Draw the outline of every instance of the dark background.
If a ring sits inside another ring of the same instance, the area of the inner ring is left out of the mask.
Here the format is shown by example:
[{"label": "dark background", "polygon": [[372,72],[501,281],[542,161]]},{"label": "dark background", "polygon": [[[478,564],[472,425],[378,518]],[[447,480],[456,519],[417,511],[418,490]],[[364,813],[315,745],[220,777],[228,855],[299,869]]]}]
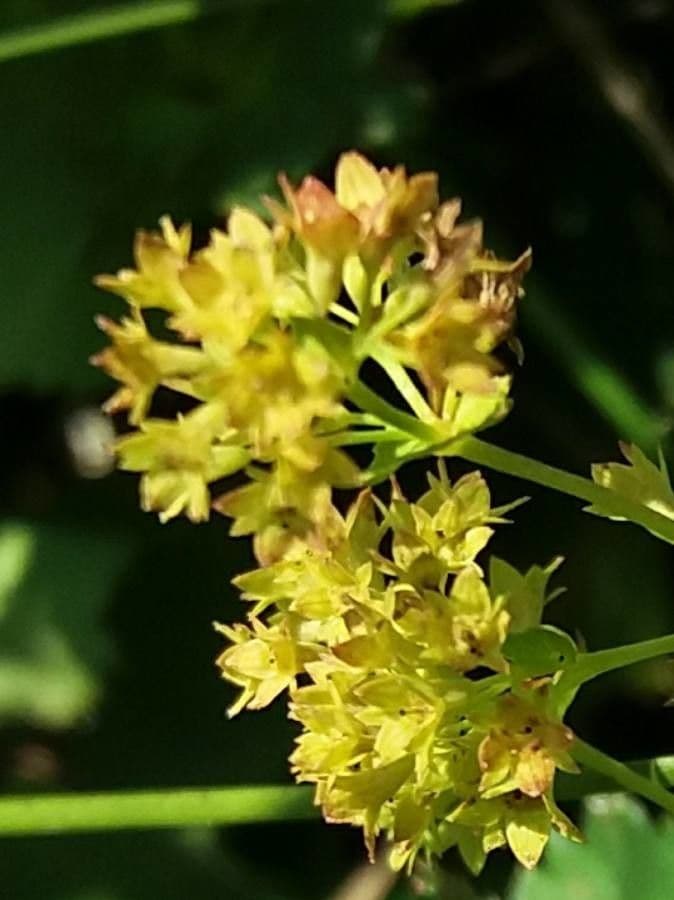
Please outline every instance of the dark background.
[{"label": "dark background", "polygon": [[[179,521],[164,527],[138,509],[134,476],[85,478],[72,446],[101,424],[91,413],[112,388],[86,361],[104,342],[92,323],[95,312],[118,316],[123,303],[92,288],[92,275],[128,264],[133,233],[168,212],[204,233],[235,202],[256,203],[282,168],[296,178],[310,170],[328,179],[339,151],[356,147],[380,163],[440,171],[443,196],[463,196],[465,213],[484,217],[488,244],[503,256],[534,246],[534,264],[520,318],[527,363],[516,376],[514,412],[488,439],[583,474],[591,462],[616,458],[618,437],[668,451],[674,414],[674,4],[661,0],[512,2],[403,0],[215,3],[193,22],[2,61],[14,31],[103,6],[71,0],[4,0],[0,9],[0,772],[5,791],[288,782],[286,759],[293,733],[281,706],[226,722],[230,690],[218,681],[213,661],[220,644],[209,623],[241,614],[229,578],[253,563],[247,542],[228,540],[222,518],[200,527]],[[364,856],[357,834],[347,829],[311,823],[184,832],[5,840],[0,847],[0,896],[16,900],[137,900],[193,897],[289,900],[330,897]],[[569,590],[551,609],[551,620],[582,636],[591,650],[673,631],[672,550],[642,531],[586,515],[569,499],[494,475],[491,481],[497,503],[528,493],[533,499],[495,539],[493,550],[521,567],[562,554],[568,559],[556,580]],[[662,705],[674,691],[672,666],[659,662],[588,686],[572,712],[571,723],[587,739],[623,759],[673,752],[674,711]],[[450,854],[436,897],[503,896],[510,875],[502,854],[470,890]],[[422,889],[418,882],[394,888],[397,899]],[[348,896],[376,900],[375,892]]]}]

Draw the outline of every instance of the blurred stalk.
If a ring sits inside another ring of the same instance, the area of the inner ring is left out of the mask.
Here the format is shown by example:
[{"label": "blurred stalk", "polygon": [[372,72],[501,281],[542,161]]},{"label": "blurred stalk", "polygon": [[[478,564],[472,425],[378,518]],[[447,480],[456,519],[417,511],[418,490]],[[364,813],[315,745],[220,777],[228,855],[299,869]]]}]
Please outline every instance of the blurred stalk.
[{"label": "blurred stalk", "polygon": [[146,3],[133,3],[99,8],[95,10],[58,18],[47,22],[0,33],[0,62],[65,48],[168,26],[187,23],[208,14],[226,10],[235,5],[249,6],[262,0],[230,0],[226,3],[207,0],[154,0]]},{"label": "blurred stalk", "polygon": [[350,874],[335,893],[331,895],[330,900],[386,900],[398,879],[398,873],[392,871],[386,860],[385,852],[373,863],[363,863]]},{"label": "blurred stalk", "polygon": [[[110,792],[85,794],[54,794],[0,797],[0,837],[141,829],[223,826],[280,821],[298,821],[316,819],[320,812],[312,804],[310,788],[297,786],[244,786],[240,787]],[[637,792],[645,796],[644,787],[661,802],[668,788],[674,787],[674,757],[663,757],[625,765],[610,759],[577,739],[579,761],[589,767],[579,775],[559,775],[557,794],[561,801],[576,800],[593,793],[606,793],[624,790],[628,780]],[[622,778],[615,780],[615,771],[619,771]],[[605,767],[606,760],[610,760],[610,771]],[[674,795],[668,795],[673,805]]]},{"label": "blurred stalk", "polygon": [[[153,2],[123,4],[62,17],[46,22],[0,33],[0,62],[20,58],[159,28],[187,23],[209,14],[226,11],[237,6],[247,12],[251,7],[280,1],[276,0],[170,0],[153,0]],[[407,18],[431,8],[458,4],[461,0],[388,0],[388,12],[395,17]]]},{"label": "blurred stalk", "polygon": [[392,14],[402,18],[411,17],[429,10],[458,5],[465,0],[390,0],[389,7]]},{"label": "blurred stalk", "polygon": [[319,813],[312,804],[310,788],[293,786],[244,786],[242,787],[112,792],[84,794],[60,794],[29,796],[12,796],[0,798],[0,835],[25,835],[104,831],[128,829],[200,827],[312,819]]},{"label": "blurred stalk", "polygon": [[674,794],[670,793],[668,785],[641,774],[633,768],[616,760],[576,737],[571,752],[577,762],[602,776],[615,782],[622,790],[642,796],[674,815]]},{"label": "blurred stalk", "polygon": [[[561,801],[575,801],[592,794],[617,792],[621,789],[614,779],[608,775],[592,769],[584,769],[581,775],[577,775],[559,772],[555,781],[555,793]],[[674,788],[674,755],[633,762],[628,765],[629,770],[644,778],[657,782],[661,786],[670,790]]]},{"label": "blurred stalk", "polygon": [[543,294],[537,290],[531,292],[530,302],[522,305],[522,319],[528,325],[537,342],[545,348],[552,359],[564,369],[573,384],[604,417],[612,426],[621,438],[636,443],[647,452],[655,451],[666,433],[666,426],[639,396],[615,367],[599,357],[556,305],[548,302]]},{"label": "blurred stalk", "polygon": [[671,194],[674,194],[674,133],[649,83],[632,61],[622,53],[600,16],[587,4],[579,0],[545,0],[544,7],[561,35],[578,60],[595,82],[612,111],[625,123],[644,153],[667,186]]}]

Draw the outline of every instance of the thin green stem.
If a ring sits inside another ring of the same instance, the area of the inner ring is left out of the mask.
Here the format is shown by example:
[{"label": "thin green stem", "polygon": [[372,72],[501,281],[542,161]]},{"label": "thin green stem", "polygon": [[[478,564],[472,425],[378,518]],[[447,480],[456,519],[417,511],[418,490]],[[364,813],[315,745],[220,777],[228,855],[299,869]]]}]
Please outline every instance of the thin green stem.
[{"label": "thin green stem", "polygon": [[437,417],[403,365],[383,350],[373,352],[372,357],[385,371],[400,394],[410,408],[420,420],[429,423],[437,421]]},{"label": "thin green stem", "polygon": [[674,635],[670,634],[665,636],[636,643],[581,655],[576,665],[579,675],[584,682],[613,670],[621,668],[666,654],[674,653]]},{"label": "thin green stem", "polygon": [[330,434],[326,436],[331,446],[351,446],[363,444],[370,444],[389,443],[403,441],[408,437],[406,433],[401,431],[389,428],[374,429],[345,431]]},{"label": "thin green stem", "polygon": [[241,787],[115,792],[83,794],[50,794],[34,796],[11,796],[0,798],[0,836],[116,830],[140,828],[174,828],[199,826],[237,825],[246,823],[311,819],[319,814],[312,804],[310,788],[294,786],[247,786]]},{"label": "thin green stem", "polygon": [[669,793],[660,783],[640,774],[632,768],[616,760],[576,737],[572,747],[572,755],[579,764],[592,770],[620,785],[626,791],[638,794],[663,808],[674,816],[674,794]]},{"label": "thin green stem", "polygon": [[186,23],[218,8],[224,9],[223,4],[210,3],[199,0],[156,0],[150,3],[133,3],[101,8],[60,18],[40,24],[11,31],[0,34],[0,62],[41,53],[167,26]]},{"label": "thin green stem", "polygon": [[596,484],[591,480],[556,468],[525,456],[485,442],[473,437],[468,437],[447,445],[447,455],[457,455],[477,464],[487,466],[497,471],[517,477],[587,501],[600,507],[608,513],[640,525],[670,543],[674,543],[674,521],[613,491]]},{"label": "thin green stem", "polygon": [[[0,837],[139,829],[203,827],[247,824],[261,822],[307,820],[317,818],[320,811],[312,805],[310,788],[295,786],[246,786],[242,787],[134,791],[16,796],[0,797]],[[674,786],[674,757],[666,757],[640,761],[627,766],[615,761],[576,738],[574,756],[588,770],[577,776],[560,776],[559,795],[562,800],[578,799],[589,794],[614,790],[618,787],[636,792],[661,805],[674,799],[661,785]]]},{"label": "thin green stem", "polygon": [[357,326],[359,321],[359,315],[343,306],[339,302],[335,302],[330,305],[329,311],[336,316],[351,325]]},{"label": "thin green stem", "polygon": [[558,682],[553,686],[551,699],[560,717],[568,709],[582,685],[591,680],[608,672],[674,652],[674,634],[605,650],[580,654],[576,662],[564,672]]},{"label": "thin green stem", "polygon": [[424,442],[427,446],[410,448],[409,458],[430,453],[437,455],[459,456],[469,461],[521,479],[529,481],[586,501],[602,509],[606,514],[638,524],[667,542],[674,543],[674,520],[596,483],[587,478],[573,474],[528,457],[485,442],[473,436],[447,441],[440,429],[430,423],[405,413],[384,400],[358,380],[351,388],[350,398],[364,410],[378,416],[382,422],[406,432],[414,439]]},{"label": "thin green stem", "polygon": [[[572,774],[559,771],[556,776],[555,783],[555,796],[562,801],[579,800],[589,795],[601,793],[609,793],[621,790],[621,786],[615,782],[612,778],[586,767],[580,774]],[[633,771],[650,781],[655,781],[666,789],[674,789],[674,756],[665,756],[630,762],[626,764]]]},{"label": "thin green stem", "polygon": [[434,428],[413,416],[398,409],[384,400],[361,381],[357,380],[351,386],[348,393],[349,398],[363,410],[377,416],[382,422],[402,431],[411,437],[430,445],[437,443],[437,434]]}]

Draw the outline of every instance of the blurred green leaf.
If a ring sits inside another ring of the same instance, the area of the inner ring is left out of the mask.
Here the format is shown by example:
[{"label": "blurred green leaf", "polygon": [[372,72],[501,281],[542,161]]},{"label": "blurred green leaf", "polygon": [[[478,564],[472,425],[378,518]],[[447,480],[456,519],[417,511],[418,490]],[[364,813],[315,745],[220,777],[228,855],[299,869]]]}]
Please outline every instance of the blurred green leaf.
[{"label": "blurred green leaf", "polygon": [[103,613],[116,579],[129,557],[129,542],[116,537],[107,538],[61,527],[9,522],[0,529],[0,717],[50,727],[63,727],[71,724],[90,711],[99,696],[102,675],[112,658],[110,638],[104,631]]},{"label": "blurred green leaf", "polygon": [[509,900],[612,900],[670,900],[674,893],[674,828],[670,819],[657,825],[651,821],[641,804],[625,795],[598,795],[586,801],[583,831],[587,843],[583,845],[574,844],[554,835],[541,866],[532,873],[520,872],[515,879]]}]

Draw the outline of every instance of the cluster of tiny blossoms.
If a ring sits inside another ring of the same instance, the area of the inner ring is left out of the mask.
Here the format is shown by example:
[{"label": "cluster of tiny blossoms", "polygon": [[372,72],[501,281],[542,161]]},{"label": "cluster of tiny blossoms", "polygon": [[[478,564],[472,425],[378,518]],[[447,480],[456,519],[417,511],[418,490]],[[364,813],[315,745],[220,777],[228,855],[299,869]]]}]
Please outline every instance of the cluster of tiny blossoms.
[{"label": "cluster of tiny blossoms", "polygon": [[[482,429],[508,413],[510,378],[495,350],[506,343],[519,354],[512,328],[529,253],[509,264],[483,248],[481,223],[459,224],[459,201],[439,202],[435,173],[408,176],[402,167],[378,170],[358,153],[345,153],[337,164],[334,191],[312,176],[295,188],[281,175],[284,204],[268,199],[271,225],[248,209],[234,208],[225,231],[214,230],[206,247],[193,250],[190,229],[161,220],[161,234],[140,232],[135,245],[136,267],[96,281],[128,301],[129,313],[120,321],[98,320],[112,343],[93,360],[122,384],[105,406],[109,412],[126,411],[131,430],[117,442],[120,468],[141,473],[141,504],[165,521],[181,513],[198,522],[213,508],[233,518],[232,535],[252,534],[259,568],[234,580],[251,606],[245,623],[217,626],[229,643],[218,661],[223,677],[241,688],[230,713],[262,708],[287,692],[291,717],[302,726],[290,763],[297,780],[312,782],[326,819],[362,827],[370,854],[379,833],[389,838],[393,866],[411,866],[420,851],[432,857],[455,845],[472,871],[479,871],[488,851],[507,844],[526,867],[536,865],[552,827],[573,838],[577,833],[552,799],[555,771],[575,769],[568,751],[573,738],[548,699],[555,672],[518,670],[507,653],[506,639],[539,625],[549,570],[534,568],[524,576],[497,560],[487,581],[476,559],[507,509],[492,509],[489,491],[479,472],[450,483],[443,469],[417,503],[407,502],[394,480],[390,505],[363,490],[343,517],[333,503],[333,488],[358,488],[397,468],[396,456],[428,455],[432,446]],[[389,375],[410,408],[398,413],[360,381],[361,366],[369,358]],[[362,472],[343,447],[370,441],[394,448],[385,465]],[[183,396],[189,410],[170,419],[152,417],[153,396],[159,387]],[[244,483],[212,500],[220,480],[242,470]],[[162,329],[153,337],[148,321]]]},{"label": "cluster of tiny blossoms", "polygon": [[491,509],[488,487],[479,473],[470,473],[451,486],[446,477],[430,479],[430,489],[415,504],[404,500],[396,486],[388,509],[368,492],[362,492],[341,522],[341,539],[330,552],[306,547],[269,566],[234,579],[251,607],[247,624],[218,626],[231,643],[218,660],[224,677],[242,688],[229,714],[265,707],[278,695],[288,690],[290,716],[303,727],[290,761],[296,779],[313,783],[326,820],[362,826],[370,854],[380,831],[389,837],[393,866],[411,865],[420,850],[430,857],[456,845],[469,867],[477,873],[489,851],[507,844],[525,867],[536,865],[553,827],[573,838],[577,832],[555,804],[552,793],[555,770],[577,771],[568,751],[573,735],[549,710],[550,676],[512,681],[502,650],[507,635],[523,612],[515,602],[526,594],[531,611],[542,608],[545,580],[520,577],[522,590],[502,594],[498,584],[487,584],[476,560],[506,509]]},{"label": "cluster of tiny blossoms", "polygon": [[[357,152],[341,156],[336,169],[334,192],[311,175],[295,190],[283,175],[280,180],[286,202],[266,201],[274,220],[269,225],[248,208],[234,208],[225,231],[214,229],[206,246],[193,251],[190,228],[161,219],[161,233],[138,232],[135,247],[136,268],[98,277],[96,284],[125,298],[129,314],[118,323],[100,317],[99,324],[112,343],[92,359],[122,384],[105,407],[111,412],[126,411],[133,430],[117,444],[120,467],[141,473],[141,505],[166,520],[184,512],[193,522],[209,517],[211,485],[243,468],[251,480],[244,486],[217,498],[215,508],[234,518],[232,534],[253,534],[257,558],[266,563],[280,557],[297,541],[325,540],[333,487],[354,487],[363,482],[360,471],[339,446],[353,441],[353,429],[368,421],[366,415],[345,402],[366,358],[406,368],[417,377],[424,394],[428,419],[447,440],[501,419],[508,412],[510,378],[493,352],[502,342],[510,342],[521,280],[530,263],[528,252],[512,264],[500,261],[483,248],[481,223],[458,224],[460,201],[439,202],[435,173],[408,176],[402,167],[378,170]],[[151,417],[152,398],[159,387],[181,394],[193,408],[171,420]],[[162,338],[151,335],[146,310],[160,310]]]}]

